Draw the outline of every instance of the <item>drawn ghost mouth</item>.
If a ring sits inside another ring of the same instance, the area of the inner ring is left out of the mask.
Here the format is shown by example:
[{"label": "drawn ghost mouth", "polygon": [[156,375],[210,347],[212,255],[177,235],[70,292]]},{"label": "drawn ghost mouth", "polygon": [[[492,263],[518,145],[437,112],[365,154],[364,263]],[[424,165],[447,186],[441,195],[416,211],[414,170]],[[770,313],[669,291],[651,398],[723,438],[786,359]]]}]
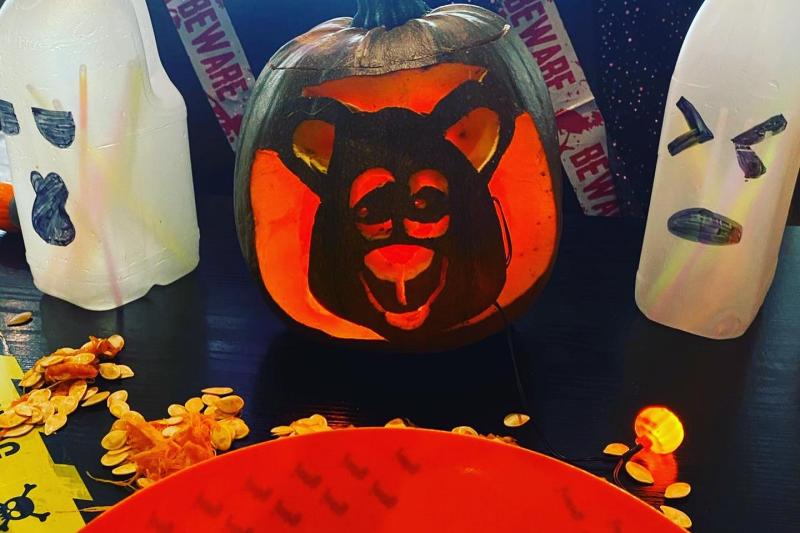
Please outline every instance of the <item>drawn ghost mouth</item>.
[{"label": "drawn ghost mouth", "polygon": [[432,303],[439,297],[445,286],[448,267],[447,258],[437,256],[434,251],[424,247],[412,245],[390,245],[372,251],[365,256],[364,263],[367,268],[358,275],[368,299],[375,310],[382,314],[389,325],[405,330],[413,330],[423,325],[430,315]]}]

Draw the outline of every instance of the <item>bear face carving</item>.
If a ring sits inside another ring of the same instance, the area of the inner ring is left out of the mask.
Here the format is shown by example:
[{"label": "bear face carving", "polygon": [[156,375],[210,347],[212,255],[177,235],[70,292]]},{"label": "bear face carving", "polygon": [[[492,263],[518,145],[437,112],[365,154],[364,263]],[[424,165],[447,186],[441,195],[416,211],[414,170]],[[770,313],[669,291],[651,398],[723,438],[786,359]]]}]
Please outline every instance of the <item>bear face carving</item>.
[{"label": "bear face carving", "polygon": [[307,164],[313,176],[307,183],[322,200],[313,227],[308,279],[312,293],[329,311],[380,332],[385,338],[424,336],[456,326],[494,304],[503,287],[506,273],[506,244],[483,169],[498,147],[499,115],[486,107],[473,110],[453,124],[443,121],[436,110],[428,117],[408,110],[391,108],[373,113],[341,111],[336,124],[317,120],[301,123],[294,134],[293,153]]}]

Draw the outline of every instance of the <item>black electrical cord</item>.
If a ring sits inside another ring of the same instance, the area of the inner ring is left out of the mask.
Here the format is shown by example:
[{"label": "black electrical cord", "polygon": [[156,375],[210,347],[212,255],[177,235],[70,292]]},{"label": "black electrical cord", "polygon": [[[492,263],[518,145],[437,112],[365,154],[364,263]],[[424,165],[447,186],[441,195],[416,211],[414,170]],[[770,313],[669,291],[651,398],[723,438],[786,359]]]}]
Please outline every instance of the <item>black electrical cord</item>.
[{"label": "black electrical cord", "polygon": [[[502,306],[496,301],[494,305],[501,317],[505,325],[506,338],[510,357],[514,374],[516,389],[523,409],[526,414],[530,413],[530,405],[527,398],[522,381],[519,369],[517,353],[514,344],[512,325],[508,319]],[[527,426],[544,446],[548,454],[560,460],[578,466],[573,463],[608,462],[614,458],[599,456],[580,458],[571,458],[564,455],[555,448],[544,433],[533,420]]]}]

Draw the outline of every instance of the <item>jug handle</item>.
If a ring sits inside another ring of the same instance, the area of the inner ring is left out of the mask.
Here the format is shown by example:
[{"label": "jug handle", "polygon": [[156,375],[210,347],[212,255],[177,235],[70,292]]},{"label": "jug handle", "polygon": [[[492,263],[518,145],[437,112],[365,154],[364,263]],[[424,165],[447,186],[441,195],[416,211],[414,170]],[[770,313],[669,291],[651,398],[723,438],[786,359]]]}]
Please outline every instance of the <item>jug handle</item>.
[{"label": "jug handle", "polygon": [[154,31],[146,0],[130,0],[138,22],[140,36],[145,58],[147,78],[149,88],[156,100],[160,101],[174,99],[176,95],[183,101],[182,96],[174,85],[170,82],[167,74],[160,60]]}]

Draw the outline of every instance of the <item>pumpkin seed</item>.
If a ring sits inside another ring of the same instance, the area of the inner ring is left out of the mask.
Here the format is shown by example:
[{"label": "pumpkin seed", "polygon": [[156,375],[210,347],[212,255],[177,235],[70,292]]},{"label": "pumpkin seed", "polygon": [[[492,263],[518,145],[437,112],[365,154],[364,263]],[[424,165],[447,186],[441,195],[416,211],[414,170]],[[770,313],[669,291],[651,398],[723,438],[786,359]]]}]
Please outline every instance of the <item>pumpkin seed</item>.
[{"label": "pumpkin seed", "polygon": [[91,364],[95,362],[96,358],[95,354],[87,352],[80,352],[76,354],[66,357],[66,362],[82,365],[86,365]]},{"label": "pumpkin seed", "polygon": [[223,452],[229,450],[232,444],[233,436],[226,427],[220,424],[217,424],[212,427],[211,436],[212,443],[216,449]]},{"label": "pumpkin seed", "polygon": [[116,454],[112,454],[109,452],[102,456],[100,461],[103,466],[110,467],[114,467],[119,465],[126,461],[126,459],[130,456],[130,452],[125,452]]},{"label": "pumpkin seed", "polygon": [[155,483],[154,481],[148,478],[139,478],[135,481],[139,487],[143,489],[148,487]]},{"label": "pumpkin seed", "polygon": [[87,399],[82,403],[82,407],[87,407],[99,404],[106,400],[110,395],[110,391],[104,391],[102,392],[98,392],[94,394]]},{"label": "pumpkin seed", "polygon": [[121,430],[113,430],[104,437],[101,442],[101,446],[106,450],[114,450],[120,448],[124,446],[127,440],[127,431]]},{"label": "pumpkin seed", "polygon": [[231,394],[234,392],[234,389],[229,387],[209,387],[201,391],[202,393],[207,394],[219,396],[223,396]]},{"label": "pumpkin seed", "polygon": [[122,401],[118,401],[113,403],[112,403],[109,409],[112,415],[119,419],[123,417],[127,413],[131,411],[130,406],[126,402]]},{"label": "pumpkin seed", "polygon": [[33,391],[29,394],[28,399],[29,403],[37,405],[47,402],[51,397],[52,393],[51,393],[50,389],[40,389]]},{"label": "pumpkin seed", "polygon": [[51,415],[45,419],[44,432],[47,437],[60,429],[65,426],[67,422],[67,417],[65,413],[56,412]]},{"label": "pumpkin seed", "polygon": [[194,397],[191,398],[184,404],[187,411],[191,413],[200,413],[205,406],[201,398]]},{"label": "pumpkin seed", "polygon": [[113,403],[121,401],[122,402],[126,402],[128,398],[128,392],[124,390],[120,390],[111,394],[107,399],[107,406],[110,407]]},{"label": "pumpkin seed", "polygon": [[89,388],[88,388],[86,392],[83,397],[83,401],[87,400],[99,392],[99,388],[94,386]]},{"label": "pumpkin seed", "polygon": [[272,435],[276,436],[281,437],[292,435],[296,432],[292,427],[288,426],[276,426],[278,427],[273,427],[270,431]]},{"label": "pumpkin seed", "polygon": [[406,428],[408,427],[405,422],[402,418],[395,418],[386,423],[384,427],[387,428]]},{"label": "pumpkin seed", "polygon": [[6,321],[6,326],[11,327],[23,325],[27,323],[31,320],[33,316],[31,312],[22,312],[10,318]]},{"label": "pumpkin seed", "polygon": [[88,388],[87,382],[81,379],[77,380],[70,385],[69,396],[74,397],[79,400],[83,398]]},{"label": "pumpkin seed", "polygon": [[118,365],[118,367],[120,371],[120,379],[126,379],[134,377],[135,375],[134,371],[132,370],[130,366],[126,365]]},{"label": "pumpkin seed", "polygon": [[115,380],[120,379],[121,375],[121,370],[117,364],[111,363],[101,363],[99,366],[99,372],[102,377],[108,380]]},{"label": "pumpkin seed", "polygon": [[33,415],[33,406],[27,403],[22,403],[14,406],[14,411],[19,415],[24,417],[29,418]]},{"label": "pumpkin seed", "polygon": [[45,368],[58,364],[64,361],[65,357],[61,355],[52,355],[41,358],[37,363],[40,367]]},{"label": "pumpkin seed", "polygon": [[115,450],[113,450],[107,451],[106,455],[111,456],[122,454],[124,454],[128,452],[130,452],[132,447],[129,445],[127,445],[122,447]]},{"label": "pumpkin seed", "polygon": [[123,337],[117,334],[110,336],[107,340],[108,342],[116,353],[115,354],[122,350],[125,346],[125,342]]},{"label": "pumpkin seed", "polygon": [[203,414],[207,415],[208,416],[212,416],[216,417],[219,414],[224,414],[222,413],[218,413],[216,406],[208,406],[203,410]]},{"label": "pumpkin seed", "polygon": [[508,415],[504,419],[504,426],[511,428],[515,428],[520,427],[526,424],[530,421],[530,416],[526,414],[517,413],[513,413]]},{"label": "pumpkin seed", "polygon": [[24,388],[32,388],[36,387],[39,383],[43,381],[42,377],[42,373],[41,373],[35,371],[28,376],[23,378],[20,382],[20,386]]},{"label": "pumpkin seed", "polygon": [[230,430],[236,440],[242,439],[248,436],[250,432],[250,429],[247,425],[242,419],[238,418],[234,418],[221,421],[220,423]]},{"label": "pumpkin seed", "polygon": [[9,429],[14,428],[26,422],[29,417],[21,415],[14,411],[8,411],[0,415],[0,429]]},{"label": "pumpkin seed", "polygon": [[168,407],[167,411],[170,416],[173,417],[185,415],[189,411],[182,405],[176,404],[172,404]]},{"label": "pumpkin seed", "polygon": [[474,429],[468,426],[458,426],[452,430],[452,433],[462,435],[477,437],[479,436],[479,433]]},{"label": "pumpkin seed", "polygon": [[665,516],[674,523],[683,528],[688,529],[692,527],[692,522],[689,516],[684,512],[672,507],[664,505],[660,505],[660,509]]},{"label": "pumpkin seed", "polygon": [[41,424],[44,419],[44,415],[42,409],[36,406],[32,406],[32,413],[28,423],[35,425]]},{"label": "pumpkin seed", "polygon": [[184,419],[182,416],[174,416],[163,420],[162,423],[168,426],[174,426],[182,423]]},{"label": "pumpkin seed", "polygon": [[[218,411],[229,414],[237,414],[244,408],[244,400],[240,396],[234,395],[224,397],[218,400],[215,405]],[[327,421],[319,415],[314,415],[319,417],[325,425],[327,425]],[[318,424],[320,423],[316,418],[314,422]]]},{"label": "pumpkin seed", "polygon": [[168,426],[162,430],[162,435],[166,438],[170,438],[174,436],[176,434],[182,430],[179,426]]},{"label": "pumpkin seed", "polygon": [[119,476],[125,476],[135,474],[137,470],[137,467],[135,463],[127,463],[113,469],[112,474]]},{"label": "pumpkin seed", "polygon": [[207,406],[212,407],[210,406],[215,406],[216,402],[220,399],[220,397],[215,395],[209,394],[203,394],[201,398],[204,404]]},{"label": "pumpkin seed", "polygon": [[16,438],[21,437],[29,433],[34,427],[32,424],[23,424],[14,428],[5,430],[4,433],[4,438]]},{"label": "pumpkin seed", "polygon": [[604,454],[612,456],[620,457],[626,454],[630,450],[629,446],[622,443],[612,443],[607,445],[603,451]]},{"label": "pumpkin seed", "polygon": [[665,498],[672,499],[676,499],[683,498],[689,495],[691,491],[691,487],[688,483],[682,482],[677,482],[670,485],[666,488],[665,494]]},{"label": "pumpkin seed", "polygon": [[637,463],[629,461],[625,466],[627,473],[635,480],[641,483],[646,484],[653,484],[654,480],[651,472],[645,467]]}]

